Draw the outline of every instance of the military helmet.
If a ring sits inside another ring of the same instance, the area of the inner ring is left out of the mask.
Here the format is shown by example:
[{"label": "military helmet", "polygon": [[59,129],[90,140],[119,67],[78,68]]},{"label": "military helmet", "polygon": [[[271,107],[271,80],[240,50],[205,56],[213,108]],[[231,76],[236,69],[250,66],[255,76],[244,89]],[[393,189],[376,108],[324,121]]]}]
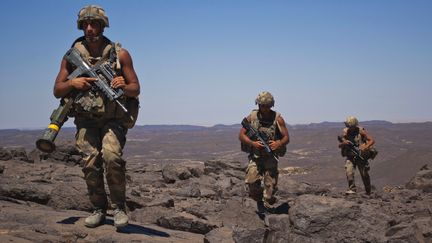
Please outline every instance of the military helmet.
[{"label": "military helmet", "polygon": [[358,120],[357,118],[353,116],[348,116],[350,117],[347,117],[345,122],[344,122],[346,127],[354,127],[358,126]]},{"label": "military helmet", "polygon": [[262,91],[257,97],[255,101],[255,104],[260,105],[264,105],[268,106],[273,107],[275,102],[274,99],[273,95],[269,92],[265,91]]},{"label": "military helmet", "polygon": [[78,16],[77,25],[78,29],[82,30],[83,28],[82,23],[86,20],[97,20],[101,22],[103,28],[104,27],[109,27],[109,23],[108,18],[105,13],[105,10],[101,7],[97,5],[89,5],[84,7],[79,11]]}]

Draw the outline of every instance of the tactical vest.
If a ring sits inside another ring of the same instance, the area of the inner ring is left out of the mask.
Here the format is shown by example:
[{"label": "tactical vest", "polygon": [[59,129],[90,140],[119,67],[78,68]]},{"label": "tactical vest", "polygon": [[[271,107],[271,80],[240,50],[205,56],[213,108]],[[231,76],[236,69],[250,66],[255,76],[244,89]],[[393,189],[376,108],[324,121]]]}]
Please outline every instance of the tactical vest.
[{"label": "tactical vest", "polygon": [[[264,122],[260,119],[258,109],[253,109],[249,116],[251,126],[259,132],[264,133],[269,139],[274,141],[279,140],[283,137],[280,131],[281,129],[279,124],[277,121],[281,114],[278,112],[274,111],[274,119],[268,124],[264,124]],[[253,147],[243,144],[242,145],[242,151],[249,153],[255,157],[261,157],[263,152],[252,148]],[[274,151],[277,156],[284,156],[287,150],[286,145],[279,147],[276,151]]]},{"label": "tactical vest", "polygon": [[[343,128],[344,138],[352,142],[356,147],[360,147],[360,145],[364,144],[367,142],[365,137],[361,135],[360,131],[364,130],[364,128],[362,127],[357,127],[356,131],[350,134],[348,134],[348,128]],[[366,160],[372,159],[372,160],[377,156],[378,152],[374,146],[370,146],[367,150],[361,152],[362,157]],[[345,147],[343,147],[341,151],[341,155],[344,157],[355,157],[355,155],[349,148]]]},{"label": "tactical vest", "polygon": [[348,128],[344,128],[343,131],[346,139],[347,139],[352,142],[355,146],[360,146],[360,145],[365,143],[366,141],[366,139],[362,137],[360,131],[364,129],[363,127],[357,127],[356,131],[350,134],[348,134]]},{"label": "tactical vest", "polygon": [[[129,112],[127,115],[114,101],[110,101],[101,91],[89,89],[85,91],[83,95],[74,103],[75,117],[80,118],[87,118],[91,119],[93,118],[110,120],[111,119],[118,119],[127,128],[132,128],[134,125],[138,116],[139,102],[137,98],[131,98],[124,96],[120,97],[120,102],[125,105]],[[118,57],[121,47],[121,43],[114,43],[104,36],[104,40],[106,44],[101,57],[92,57],[87,49],[85,45],[84,37],[80,37],[73,43],[72,47],[75,47],[80,53],[83,59],[92,66],[97,64],[108,63],[115,72],[117,76],[122,76],[122,71],[120,61]]]},{"label": "tactical vest", "polygon": [[[344,128],[343,130],[344,138],[348,140],[353,143],[354,146],[358,147],[363,144],[366,143],[366,139],[361,135],[360,131],[364,129],[365,128],[359,127],[357,127],[355,132],[348,134],[348,128]],[[356,155],[347,147],[343,147],[341,151],[343,157],[344,156],[353,157]]]}]

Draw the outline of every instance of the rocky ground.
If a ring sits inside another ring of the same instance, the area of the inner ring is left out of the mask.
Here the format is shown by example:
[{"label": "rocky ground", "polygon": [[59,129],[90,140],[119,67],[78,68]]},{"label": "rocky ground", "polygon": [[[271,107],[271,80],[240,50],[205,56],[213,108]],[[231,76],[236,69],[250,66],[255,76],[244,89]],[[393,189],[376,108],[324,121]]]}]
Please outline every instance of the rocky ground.
[{"label": "rocky ground", "polygon": [[281,168],[275,213],[262,218],[255,213],[255,202],[247,197],[243,181],[245,165],[239,162],[230,160],[186,161],[158,164],[134,162],[127,165],[128,180],[127,203],[131,220],[130,225],[118,231],[113,225],[112,217],[108,217],[106,224],[94,229],[85,228],[83,221],[91,209],[86,194],[86,189],[81,170],[81,157],[72,146],[60,146],[54,154],[47,155],[35,150],[28,153],[24,148],[0,148],[0,226],[0,242],[226,242],[410,242],[432,242],[432,164],[426,165],[404,185],[383,187],[368,196],[361,191],[355,195],[346,196],[341,189],[303,181],[301,168]]}]

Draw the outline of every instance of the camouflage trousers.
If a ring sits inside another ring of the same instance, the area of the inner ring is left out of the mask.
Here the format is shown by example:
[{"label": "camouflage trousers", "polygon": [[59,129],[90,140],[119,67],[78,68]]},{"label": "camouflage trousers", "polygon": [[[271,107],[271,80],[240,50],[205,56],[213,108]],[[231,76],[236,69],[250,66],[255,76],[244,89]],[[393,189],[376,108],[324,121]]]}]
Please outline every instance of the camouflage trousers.
[{"label": "camouflage trousers", "polygon": [[76,141],[77,149],[82,153],[85,164],[83,170],[90,200],[94,207],[106,210],[108,206],[107,196],[104,184],[104,169],[107,185],[108,185],[111,204],[113,208],[125,208],[126,175],[125,162],[122,158],[122,150],[125,144],[127,129],[115,122],[91,122],[77,121],[77,118],[75,122],[77,126]]},{"label": "camouflage trousers", "polygon": [[259,158],[254,158],[250,159],[248,166],[246,170],[245,183],[247,184],[249,192],[249,196],[257,202],[264,201],[264,206],[269,207],[274,204],[275,200],[274,194],[277,190],[278,174],[278,166],[277,161],[269,157],[265,158],[261,157]]},{"label": "camouflage trousers", "polygon": [[357,166],[361,177],[367,194],[370,194],[371,190],[371,185],[369,173],[369,164],[362,161],[356,161],[353,159],[348,158],[346,161],[345,165],[346,175],[348,181],[348,185],[350,190],[356,191],[356,187],[354,179],[354,174]]}]

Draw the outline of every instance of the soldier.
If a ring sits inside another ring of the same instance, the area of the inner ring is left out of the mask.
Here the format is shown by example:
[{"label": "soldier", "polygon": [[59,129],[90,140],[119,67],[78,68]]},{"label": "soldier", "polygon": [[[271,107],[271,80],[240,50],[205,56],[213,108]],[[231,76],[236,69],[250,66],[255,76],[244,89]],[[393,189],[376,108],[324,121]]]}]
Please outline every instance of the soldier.
[{"label": "soldier", "polygon": [[133,122],[115,102],[108,100],[101,92],[90,89],[96,78],[79,77],[68,80],[67,76],[74,71],[74,67],[64,59],[62,60],[60,70],[55,81],[54,94],[56,98],[71,97],[78,91],[84,94],[74,104],[74,122],[77,128],[76,137],[76,146],[83,155],[85,164],[83,170],[90,200],[94,208],[93,214],[85,219],[85,226],[90,227],[95,227],[104,223],[108,206],[107,195],[104,184],[104,168],[105,170],[111,205],[113,209],[114,223],[115,227],[125,227],[128,223],[128,217],[126,212],[125,197],[126,184],[125,177],[125,161],[122,157],[122,150],[125,144],[127,130],[133,126],[138,110],[138,102],[137,98],[140,92],[140,85],[132,63],[132,58],[126,49],[121,48],[119,43],[113,43],[103,35],[104,28],[109,26],[108,18],[105,13],[104,9],[96,5],[89,5],[81,9],[78,15],[77,26],[79,30],[83,30],[84,35],[76,40],[72,46],[79,50],[82,57],[91,65],[102,63],[108,63],[116,71],[116,76],[111,82],[111,87],[124,90],[123,102],[135,115]]},{"label": "soldier", "polygon": [[372,146],[375,142],[371,135],[362,127],[360,127],[357,118],[353,116],[349,116],[346,120],[342,138],[340,139],[339,148],[341,148],[341,152],[342,156],[346,157],[345,169],[349,187],[345,194],[356,194],[356,186],[354,180],[354,172],[356,167],[358,167],[365,189],[367,195],[370,195],[371,191],[371,186],[370,177],[368,171],[370,170],[368,159],[373,159],[376,155],[376,150]]},{"label": "soldier", "polygon": [[264,144],[255,137],[249,135],[246,128],[242,127],[239,134],[239,139],[241,142],[243,151],[249,153],[249,163],[246,171],[245,182],[248,186],[249,192],[249,196],[257,202],[258,213],[261,214],[267,211],[271,211],[272,207],[276,200],[273,194],[277,191],[278,171],[278,157],[284,155],[286,151],[286,146],[289,142],[289,136],[287,128],[281,114],[271,109],[274,105],[275,101],[271,93],[265,91],[259,94],[255,101],[259,109],[254,109],[246,119],[252,128],[260,133],[268,139],[268,144],[272,151],[272,155],[264,151]]}]

